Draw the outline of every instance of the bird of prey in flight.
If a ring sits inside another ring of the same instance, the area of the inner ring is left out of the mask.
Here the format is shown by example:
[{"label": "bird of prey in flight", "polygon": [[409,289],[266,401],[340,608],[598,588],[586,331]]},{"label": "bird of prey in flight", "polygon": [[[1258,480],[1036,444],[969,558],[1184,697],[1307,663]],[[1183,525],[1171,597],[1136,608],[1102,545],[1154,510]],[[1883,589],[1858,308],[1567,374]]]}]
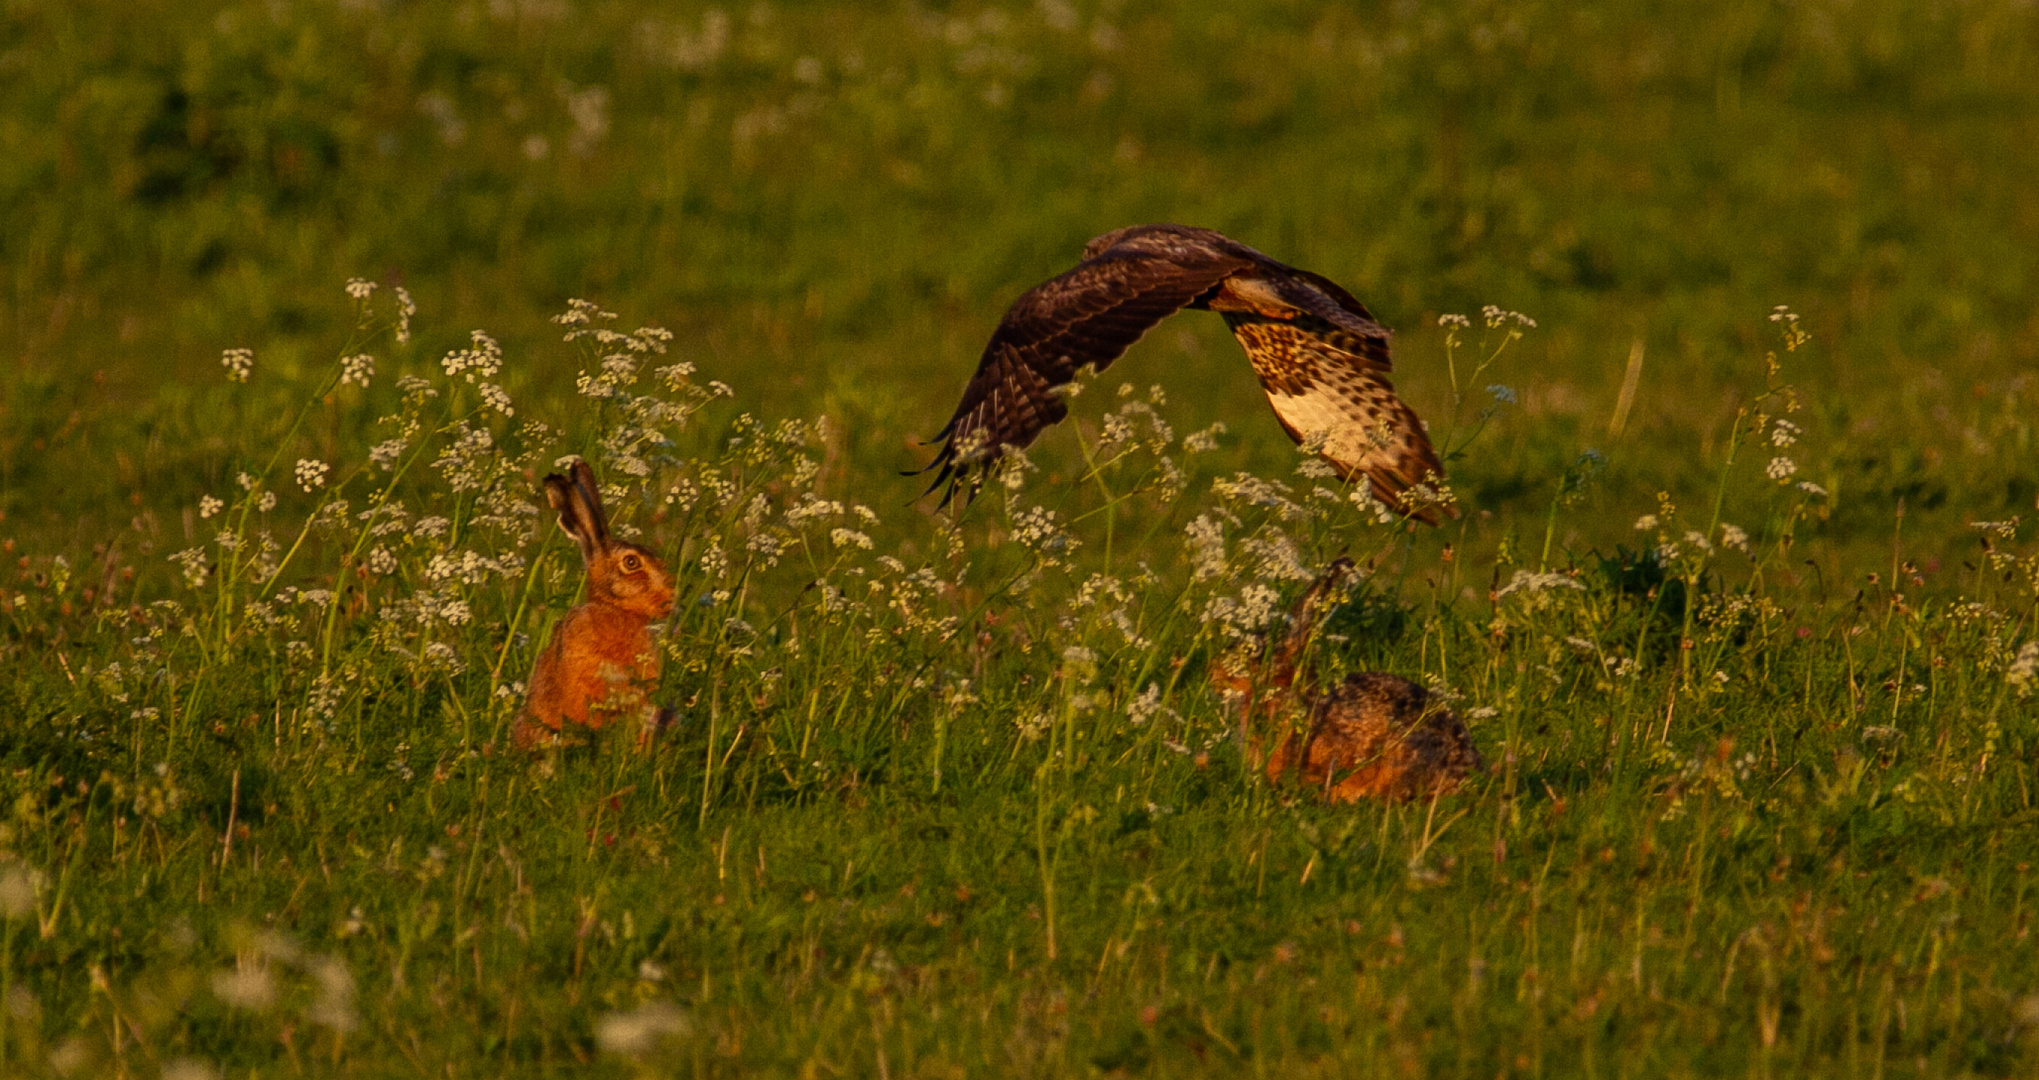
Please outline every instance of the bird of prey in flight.
[{"label": "bird of prey in flight", "polygon": [[1300,444],[1311,444],[1349,482],[1364,478],[1376,498],[1397,512],[1433,525],[1456,510],[1436,498],[1444,473],[1418,416],[1397,397],[1390,382],[1389,333],[1350,292],[1318,274],[1291,267],[1211,230],[1166,224],[1122,228],[1089,241],[1079,265],[1023,294],[1008,310],[992,336],[953,416],[937,437],[943,444],[926,469],[940,469],[928,491],[945,487],[944,506],[966,485],[973,495],[985,469],[1009,446],[1026,447],[1048,426],[1065,418],[1069,385],[1086,366],[1101,372],[1162,319],[1184,308],[1218,311],[1246,353],[1280,424]]}]

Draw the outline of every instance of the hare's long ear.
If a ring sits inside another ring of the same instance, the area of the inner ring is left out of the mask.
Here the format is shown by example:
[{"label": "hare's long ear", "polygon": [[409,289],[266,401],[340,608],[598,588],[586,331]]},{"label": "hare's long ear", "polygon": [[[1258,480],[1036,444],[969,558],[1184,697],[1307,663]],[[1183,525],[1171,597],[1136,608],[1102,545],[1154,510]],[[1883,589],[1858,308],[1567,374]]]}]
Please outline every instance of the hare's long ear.
[{"label": "hare's long ear", "polygon": [[585,505],[587,519],[599,548],[606,549],[610,541],[605,510],[593,470],[585,459],[577,459],[571,469],[573,481]]},{"label": "hare's long ear", "polygon": [[1324,572],[1297,603],[1291,613],[1288,632],[1275,654],[1274,667],[1285,677],[1292,673],[1322,618],[1338,605],[1343,580],[1355,570],[1352,561],[1341,554]]},{"label": "hare's long ear", "polygon": [[557,513],[560,527],[576,541],[585,560],[590,562],[602,551],[606,534],[601,522],[599,503],[591,503],[575,479],[551,473],[543,479],[548,502]]}]

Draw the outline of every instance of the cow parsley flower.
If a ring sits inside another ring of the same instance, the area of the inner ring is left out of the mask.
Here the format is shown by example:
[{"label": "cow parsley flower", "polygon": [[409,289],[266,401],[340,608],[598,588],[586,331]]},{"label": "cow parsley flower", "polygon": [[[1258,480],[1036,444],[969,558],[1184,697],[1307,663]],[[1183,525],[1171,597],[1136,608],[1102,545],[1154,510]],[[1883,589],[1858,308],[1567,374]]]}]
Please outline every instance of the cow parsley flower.
[{"label": "cow parsley flower", "polygon": [[417,307],[408,291],[402,285],[394,288],[398,303],[398,322],[395,335],[398,344],[408,343],[411,337],[410,324],[412,317],[417,313]]},{"label": "cow parsley flower", "polygon": [[341,384],[354,383],[365,389],[375,373],[375,360],[373,356],[365,353],[342,358]]},{"label": "cow parsley flower", "polygon": [[330,465],[314,459],[299,459],[295,467],[295,478],[302,490],[309,492],[323,485],[330,471]]},{"label": "cow parsley flower", "polygon": [[246,383],[250,377],[254,361],[254,352],[249,348],[232,348],[224,350],[222,357],[222,365],[227,371],[227,377],[233,382]]}]

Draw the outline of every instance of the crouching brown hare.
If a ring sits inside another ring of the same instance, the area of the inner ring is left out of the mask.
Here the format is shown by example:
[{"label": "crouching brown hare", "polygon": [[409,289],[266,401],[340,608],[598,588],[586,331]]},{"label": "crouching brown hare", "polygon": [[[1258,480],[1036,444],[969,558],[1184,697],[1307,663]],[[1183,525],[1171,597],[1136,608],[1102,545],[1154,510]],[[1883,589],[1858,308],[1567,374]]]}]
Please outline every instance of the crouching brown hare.
[{"label": "crouching brown hare", "polygon": [[[1276,785],[1294,773],[1296,782],[1330,802],[1345,803],[1373,797],[1400,800],[1454,792],[1469,773],[1484,771],[1485,765],[1465,726],[1444,703],[1423,686],[1387,672],[1355,672],[1327,693],[1296,686],[1298,665],[1322,617],[1338,605],[1338,590],[1353,564],[1341,557],[1312,585],[1291,614],[1288,632],[1270,656],[1265,646],[1238,650],[1215,663],[1211,681],[1236,706],[1251,762]],[[1265,750],[1271,731],[1274,748]]]}]

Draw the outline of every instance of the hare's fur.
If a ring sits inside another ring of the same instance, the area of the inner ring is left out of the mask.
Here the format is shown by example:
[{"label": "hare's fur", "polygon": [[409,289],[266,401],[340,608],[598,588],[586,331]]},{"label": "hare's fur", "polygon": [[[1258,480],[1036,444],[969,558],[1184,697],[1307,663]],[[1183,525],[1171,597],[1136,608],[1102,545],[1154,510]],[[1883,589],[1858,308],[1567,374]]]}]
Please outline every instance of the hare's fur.
[{"label": "hare's fur", "polygon": [[[1486,769],[1465,725],[1427,689],[1400,676],[1382,672],[1356,672],[1326,694],[1295,687],[1297,667],[1319,619],[1336,603],[1333,593],[1352,564],[1340,558],[1308,592],[1292,614],[1289,632],[1256,678],[1256,657],[1237,655],[1220,660],[1213,671],[1213,682],[1237,704],[1249,754],[1277,786],[1289,778],[1331,802],[1351,802],[1369,798],[1400,800],[1455,792],[1468,774]],[[1272,751],[1265,751],[1270,726],[1276,729]]]},{"label": "hare's fur", "polygon": [[660,713],[647,697],[661,670],[660,654],[649,630],[651,622],[671,614],[674,598],[673,582],[662,561],[647,548],[611,538],[591,466],[577,460],[569,476],[549,475],[543,480],[548,501],[558,514],[560,527],[578,543],[587,572],[587,599],[559,622],[531,672],[525,706],[512,732],[517,747],[530,749],[578,739],[580,728],[592,732],[620,720],[640,725],[640,741],[656,727]]}]

